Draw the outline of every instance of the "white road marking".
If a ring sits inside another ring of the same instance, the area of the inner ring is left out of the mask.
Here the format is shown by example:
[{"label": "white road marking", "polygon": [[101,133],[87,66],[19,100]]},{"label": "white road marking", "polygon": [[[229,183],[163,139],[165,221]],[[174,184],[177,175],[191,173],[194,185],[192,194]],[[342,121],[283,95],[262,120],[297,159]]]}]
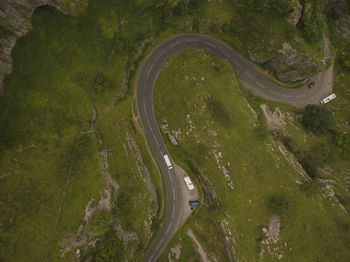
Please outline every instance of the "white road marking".
[{"label": "white road marking", "polygon": [[174,217],[175,207],[176,206],[173,206],[172,215],[172,219]]},{"label": "white road marking", "polygon": [[174,187],[172,187],[173,199],[175,202],[175,194]]},{"label": "white road marking", "polygon": [[261,87],[264,89],[266,89],[266,87],[261,84],[261,83],[257,81],[256,83]]},{"label": "white road marking", "polygon": [[246,70],[245,74],[252,79],[254,79],[254,77],[247,71]]},{"label": "white road marking", "polygon": [[162,239],[156,248],[156,252],[158,250],[164,239]]},{"label": "white road marking", "polygon": [[149,261],[152,261],[152,259],[154,255],[151,256]]},{"label": "white road marking", "polygon": [[144,103],[144,104],[144,110],[147,116],[146,103]]},{"label": "white road marking", "polygon": [[153,135],[155,141],[159,149],[160,146],[158,142],[156,136],[155,138],[154,132],[150,123],[149,118],[146,120],[148,120],[148,124],[150,128]]},{"label": "white road marking", "polygon": [[216,46],[208,42],[206,42],[204,43],[214,48],[216,48]]},{"label": "white road marking", "polygon": [[170,228],[171,224],[170,223],[165,233],[167,235],[168,232]]},{"label": "white road marking", "polygon": [[187,39],[184,41],[189,42],[195,42],[199,40],[194,39]]},{"label": "white road marking", "polygon": [[170,178],[171,184],[173,182],[172,177],[168,168],[168,173]]},{"label": "white road marking", "polygon": [[154,135],[154,138],[158,147],[159,149],[160,147],[160,146],[158,142],[156,137]]},{"label": "white road marking", "polygon": [[177,42],[174,43],[169,46],[170,47],[172,47],[180,44],[181,43],[177,41]]},{"label": "white road marking", "polygon": [[286,95],[282,94],[283,97],[293,97],[289,95]]},{"label": "white road marking", "polygon": [[149,75],[153,67],[153,66],[152,64],[147,74],[147,79]]},{"label": "white road marking", "polygon": [[242,67],[239,63],[234,60],[233,63],[234,61],[235,65],[239,67],[239,68],[243,68]]},{"label": "white road marking", "polygon": [[153,134],[153,130],[150,123],[149,118],[147,118],[148,124]]},{"label": "white road marking", "polygon": [[158,60],[165,52],[165,50],[163,50],[158,56],[156,60]]}]

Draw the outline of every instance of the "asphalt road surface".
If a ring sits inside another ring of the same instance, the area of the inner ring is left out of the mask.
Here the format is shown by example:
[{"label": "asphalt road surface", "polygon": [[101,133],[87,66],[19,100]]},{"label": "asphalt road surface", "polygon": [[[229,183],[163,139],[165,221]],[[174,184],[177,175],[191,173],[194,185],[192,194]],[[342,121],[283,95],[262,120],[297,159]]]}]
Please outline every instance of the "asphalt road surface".
[{"label": "asphalt road surface", "polygon": [[192,48],[202,49],[214,56],[227,59],[240,80],[244,82],[245,86],[259,96],[263,98],[302,107],[308,104],[317,103],[325,94],[325,90],[321,88],[324,80],[324,74],[322,73],[316,75],[310,80],[316,83],[315,87],[309,89],[305,86],[297,89],[290,89],[282,88],[267,79],[257,71],[255,65],[244,58],[223,42],[213,37],[199,34],[181,34],[172,37],[164,41],[155,48],[148,56],[145,60],[138,73],[136,87],[136,97],[139,114],[148,140],[158,160],[165,184],[167,201],[166,212],[166,216],[159,232],[146,254],[143,261],[147,262],[156,261],[171,239],[178,228],[180,219],[180,210],[182,206],[189,204],[181,202],[180,191],[180,187],[174,178],[175,174],[174,169],[168,169],[163,157],[164,154],[169,154],[164,143],[155,117],[153,105],[153,95],[155,83],[158,75],[162,68],[168,60],[176,54],[184,50]]}]

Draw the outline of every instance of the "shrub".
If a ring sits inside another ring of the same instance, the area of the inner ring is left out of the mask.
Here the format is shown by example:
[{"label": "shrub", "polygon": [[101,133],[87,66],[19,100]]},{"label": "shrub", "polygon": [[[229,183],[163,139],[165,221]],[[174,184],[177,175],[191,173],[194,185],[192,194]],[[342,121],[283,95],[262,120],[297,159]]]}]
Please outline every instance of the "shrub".
[{"label": "shrub", "polygon": [[95,256],[94,261],[101,262],[118,261],[122,261],[125,255],[124,247],[122,241],[118,238],[117,233],[112,230],[109,230],[104,236],[102,241],[98,243]]},{"label": "shrub", "polygon": [[337,151],[344,160],[346,160],[350,159],[350,134],[348,133],[344,134],[336,134],[333,138],[335,146],[336,144]]},{"label": "shrub", "polygon": [[283,136],[281,139],[281,140],[284,145],[290,152],[294,154],[299,152],[298,147],[294,140],[293,140],[289,137]]},{"label": "shrub", "polygon": [[261,125],[259,125],[259,126],[255,128],[255,132],[258,137],[262,139],[266,139],[270,134],[270,132],[265,126]]},{"label": "shrub", "polygon": [[304,157],[300,160],[300,163],[305,171],[312,180],[313,180],[317,177],[318,173],[318,163],[316,159],[316,158],[311,155],[308,155]]},{"label": "shrub", "polygon": [[101,236],[105,234],[108,231],[110,223],[112,222],[112,219],[111,214],[106,211],[102,211],[98,213],[94,216],[94,217],[90,219],[86,226],[86,229],[93,232],[94,236]]},{"label": "shrub", "polygon": [[301,18],[299,24],[301,26],[305,39],[311,42],[317,42],[321,40],[323,36],[326,23],[325,20],[325,15],[321,12],[323,11],[326,0],[303,0],[303,9]]},{"label": "shrub", "polygon": [[318,134],[323,134],[330,130],[333,130],[335,127],[335,120],[331,112],[326,109],[325,107],[312,105],[308,105],[305,109],[301,122],[305,129],[306,129]]},{"label": "shrub", "polygon": [[281,216],[291,216],[293,212],[293,206],[291,202],[289,201],[288,200],[284,194],[280,193],[274,193],[267,198],[266,205],[267,209],[272,213],[275,213]]},{"label": "shrub", "polygon": [[230,127],[231,125],[231,120],[229,115],[224,105],[221,101],[211,97],[209,97],[206,102],[206,104],[211,114],[215,121],[216,121],[220,124],[225,127]]}]

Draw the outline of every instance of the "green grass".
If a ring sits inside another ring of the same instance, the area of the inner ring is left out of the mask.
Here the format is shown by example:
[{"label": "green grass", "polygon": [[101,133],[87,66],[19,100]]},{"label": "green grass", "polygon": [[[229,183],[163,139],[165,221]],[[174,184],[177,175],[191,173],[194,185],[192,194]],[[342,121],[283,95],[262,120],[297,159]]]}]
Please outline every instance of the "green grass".
[{"label": "green grass", "polygon": [[[101,165],[102,157],[99,152],[107,151],[110,176],[120,185],[118,192],[112,192],[112,211],[113,223],[119,223],[125,232],[136,233],[138,240],[129,242],[127,250],[124,245],[119,245],[118,259],[138,260],[142,257],[149,239],[156,228],[159,213],[154,218],[153,227],[148,228],[150,217],[157,207],[145,181],[147,173],[138,171],[137,165],[145,165],[158,190],[160,181],[141,134],[134,127],[131,112],[133,97],[132,91],[122,100],[117,98],[121,88],[125,71],[139,44],[145,37],[158,30],[152,22],[159,18],[149,10],[135,17],[135,8],[149,8],[149,4],[140,1],[136,4],[115,5],[109,1],[90,1],[86,12],[76,17],[66,15],[47,7],[37,9],[32,17],[33,30],[18,41],[13,51],[13,73],[6,77],[4,92],[0,97],[0,107],[3,113],[0,118],[1,131],[0,155],[1,199],[0,214],[0,261],[43,261],[47,258],[51,261],[61,260],[60,255],[66,238],[76,233],[83,220],[86,205],[94,197],[96,204],[101,197],[101,193],[107,186],[103,176]],[[115,247],[122,240],[109,237],[116,234],[112,227],[104,235],[101,241]],[[101,244],[95,249],[79,247],[84,257],[101,255]],[[92,106],[96,109],[95,134],[91,135]],[[63,260],[71,260],[74,256],[74,249]],[[120,22],[126,19],[130,22],[122,26]],[[138,152],[143,157],[136,161]],[[125,47],[129,40],[134,44]],[[62,211],[59,216],[59,207],[62,203]],[[141,20],[150,22],[140,25]],[[156,199],[161,196],[156,192]]]},{"label": "green grass", "polygon": [[[303,181],[302,177],[280,152],[273,137],[262,138],[255,130],[255,125],[260,125],[260,120],[255,120],[239,88],[234,74],[228,63],[224,62],[224,66],[219,72],[215,66],[220,61],[201,51],[189,50],[177,55],[162,71],[156,83],[155,97],[156,113],[158,119],[166,119],[170,129],[179,131],[180,148],[168,143],[168,148],[175,161],[184,162],[185,156],[200,174],[187,169],[204,191],[204,203],[185,227],[191,227],[209,255],[215,256],[219,262],[228,260],[223,243],[223,233],[220,224],[226,218],[236,243],[231,242],[235,249],[236,257],[240,260],[254,261],[259,259],[262,232],[262,227],[267,227],[272,214],[278,214],[281,220],[280,240],[272,247],[279,247],[277,254],[283,253],[283,258],[289,261],[295,261],[302,257],[306,261],[314,261],[318,259],[325,261],[347,261],[350,255],[346,238],[343,231],[350,224],[349,218],[344,216],[338,207],[334,206],[328,201],[320,199],[321,192],[317,188],[314,193],[307,193],[295,181]],[[185,229],[180,231],[167,248],[173,247],[184,239]],[[229,174],[226,179],[215,158],[219,153],[223,154],[218,163],[227,169]],[[208,106],[208,98],[217,101],[215,107]],[[219,135],[215,136],[208,134],[208,129],[216,131]],[[192,130],[186,117],[189,113],[192,124]],[[166,261],[168,250],[162,256],[161,261]],[[271,260],[272,256],[267,253],[264,260]],[[221,144],[216,150],[214,143]],[[231,124],[227,126],[228,118]],[[233,188],[229,187],[232,182]]]}]

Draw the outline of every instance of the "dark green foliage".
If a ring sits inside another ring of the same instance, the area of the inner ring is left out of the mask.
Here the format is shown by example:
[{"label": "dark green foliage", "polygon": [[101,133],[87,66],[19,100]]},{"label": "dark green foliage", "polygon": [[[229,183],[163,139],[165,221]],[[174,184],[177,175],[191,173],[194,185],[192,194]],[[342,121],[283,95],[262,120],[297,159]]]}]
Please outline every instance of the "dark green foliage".
[{"label": "dark green foliage", "polygon": [[225,127],[230,127],[231,125],[231,120],[229,115],[223,103],[215,98],[211,97],[209,97],[206,102],[206,104],[214,120],[220,124]]},{"label": "dark green foliage", "polygon": [[348,133],[340,134],[338,133],[334,135],[334,142],[336,146],[338,152],[341,157],[345,160],[346,160],[350,159],[350,134]]},{"label": "dark green foliage", "polygon": [[345,70],[349,70],[350,72],[350,50],[345,51],[344,49],[340,54],[339,58],[340,62],[340,63]]},{"label": "dark green foliage", "polygon": [[289,151],[294,154],[298,153],[299,152],[298,147],[294,140],[293,140],[289,137],[281,135],[279,138],[280,140],[283,144],[288,150]]},{"label": "dark green foliage", "polygon": [[265,126],[261,125],[259,125],[259,126],[255,128],[255,131],[258,137],[260,137],[262,139],[266,139],[268,136],[269,138],[270,132]]},{"label": "dark green foliage", "polygon": [[308,105],[305,109],[301,122],[305,129],[309,130],[317,134],[322,134],[326,133],[326,132],[334,129],[336,124],[335,119],[330,111],[329,111],[324,107],[322,106]]},{"label": "dark green foliage", "polygon": [[318,173],[318,169],[319,163],[315,155],[311,153],[309,154],[308,154],[299,160],[300,163],[305,171],[311,179],[315,179],[317,177]]},{"label": "dark green foliage", "polygon": [[228,24],[226,23],[222,25],[222,31],[225,32],[225,33],[230,31],[231,30],[231,26]]},{"label": "dark green foliage", "polygon": [[6,38],[8,36],[12,34],[10,29],[8,28],[4,25],[0,24],[0,38]]},{"label": "dark green foliage", "polygon": [[103,236],[103,240],[99,242],[96,248],[95,258],[94,261],[101,262],[106,262],[123,261],[125,252],[124,247],[122,241],[118,237],[116,232],[112,230],[110,230]]},{"label": "dark green foliage", "polygon": [[98,213],[95,216],[90,219],[86,226],[86,228],[87,230],[92,232],[94,236],[101,236],[105,234],[108,230],[112,221],[112,218],[110,213],[106,211],[102,211]]},{"label": "dark green foliage", "polygon": [[238,0],[235,2],[237,2],[241,5],[252,8],[275,8],[283,15],[287,15],[293,11],[291,4],[289,1],[283,0]]},{"label": "dark green foliage", "polygon": [[299,26],[301,27],[304,36],[308,41],[313,42],[317,42],[322,40],[326,23],[325,19],[325,15],[323,13],[324,7],[327,1],[325,0],[302,0],[303,5],[303,9],[301,18],[299,22]]},{"label": "dark green foliage", "polygon": [[274,193],[267,198],[265,205],[269,212],[273,214],[277,214],[280,216],[284,216],[289,217],[293,214],[294,210],[294,206],[287,198],[283,193]]}]

